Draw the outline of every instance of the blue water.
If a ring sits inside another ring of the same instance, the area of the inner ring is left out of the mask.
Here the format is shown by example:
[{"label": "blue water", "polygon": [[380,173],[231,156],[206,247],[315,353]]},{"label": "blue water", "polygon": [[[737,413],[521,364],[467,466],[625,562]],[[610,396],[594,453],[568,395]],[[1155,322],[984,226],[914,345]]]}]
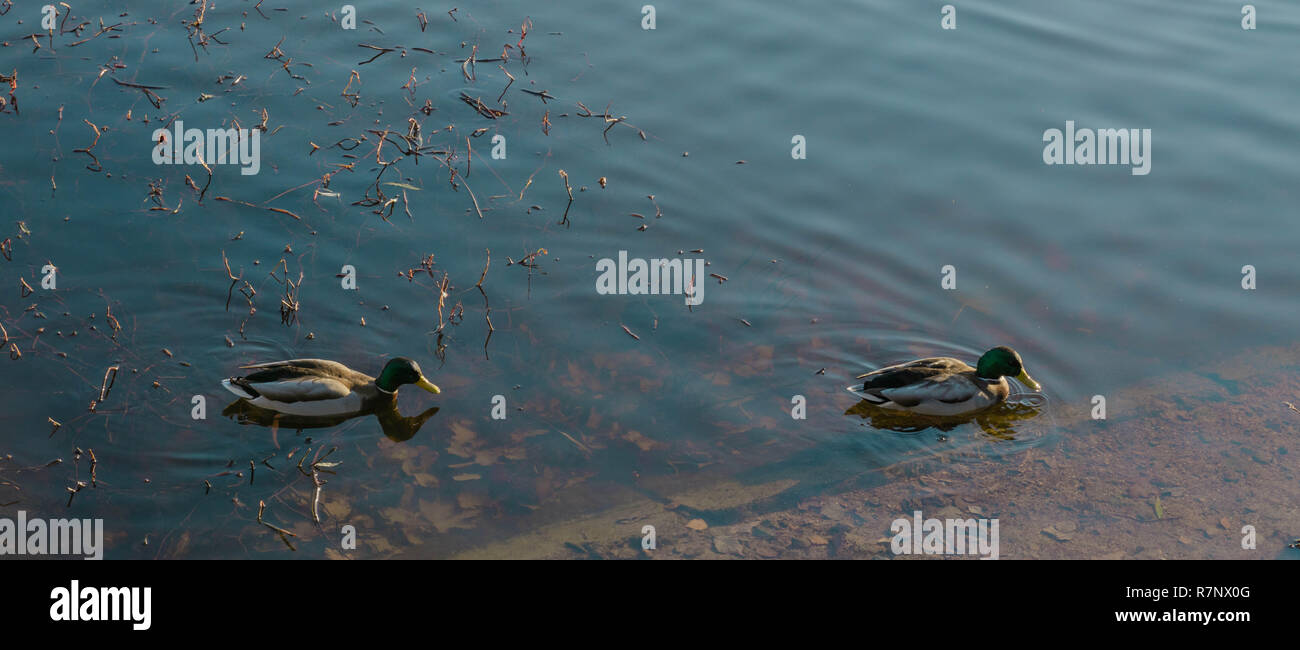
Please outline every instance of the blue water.
[{"label": "blue water", "polygon": [[[656,2],[657,29],[642,30],[639,4],[486,2],[460,8],[428,7],[424,32],[410,3],[357,1],[358,29],[347,32],[312,2],[212,4],[203,27],[225,43],[192,50],[183,25],[194,5],[79,3],[68,25],[91,21],[85,32],[38,39],[38,7],[16,6],[0,19],[0,72],[18,70],[18,109],[0,113],[0,192],[14,259],[0,262],[0,319],[23,357],[0,363],[5,394],[0,419],[0,509],[106,518],[112,557],[320,557],[343,523],[363,529],[360,556],[445,555],[615,504],[626,490],[652,493],[729,478],[792,477],[812,488],[943,450],[997,458],[1066,434],[1057,412],[1160,375],[1291,340],[1300,275],[1293,261],[1300,7],[1260,1],[1258,30],[1242,31],[1238,5],[1168,2],[960,2],[957,30],[940,29],[940,2]],[[941,434],[880,431],[843,412],[857,401],[843,389],[855,374],[901,359],[947,353],[969,360],[996,344],[1014,345],[1050,397],[1043,416],[1016,423],[1016,440],[994,439],[972,423]],[[409,442],[390,442],[372,417],[301,433],[241,425],[219,413],[228,400],[218,383],[246,363],[305,356],[333,358],[373,375],[393,355],[416,357],[443,394],[401,393],[402,413],[441,408]],[[268,113],[258,176],[220,165],[203,200],[184,181],[206,182],[201,166],[155,166],[150,133],[176,115],[191,127],[255,126]],[[1152,173],[1134,177],[1125,166],[1044,166],[1042,134],[1070,120],[1082,127],[1152,129]],[[689,310],[680,296],[609,296],[596,293],[596,259],[632,256],[707,259],[704,304]],[[387,128],[405,134],[409,117],[421,122],[426,144],[456,146],[457,190],[435,160],[404,160],[381,179],[414,187],[386,220],[356,202],[375,181],[374,136],[349,154],[333,143]],[[294,468],[300,455],[333,448],[341,464],[322,491],[323,528],[312,522],[313,483]],[[282,270],[303,279],[291,325],[279,322]],[[90,473],[74,449],[95,449],[98,483],[67,502],[67,488]],[[470,82],[459,64],[477,43],[479,59],[496,58],[509,43],[511,87],[498,62],[478,62]],[[230,303],[223,258],[257,290],[252,317],[237,285]],[[450,277],[445,315],[461,302],[464,316],[438,334],[438,279]],[[256,522],[258,501],[267,501],[268,519],[299,534],[292,550]],[[19,297],[18,278],[37,288],[46,262],[58,267],[57,288]],[[490,121],[459,100],[462,91],[510,114]],[[90,414],[107,366],[121,366],[108,398]],[[164,87],[162,108],[117,81]],[[86,169],[93,132],[83,119],[106,129],[93,149],[104,171]],[[340,95],[354,69],[360,76],[356,108]],[[402,275],[432,254],[437,277]],[[150,210],[149,182],[161,180],[165,210]],[[345,292],[335,276],[354,265],[359,289]],[[807,398],[808,419],[790,418],[792,396]],[[313,196],[314,183],[331,171],[333,196]],[[578,117],[578,102],[625,122]],[[807,159],[791,159],[793,136],[806,137]],[[941,288],[942,267],[956,268],[957,290]],[[1256,268],[1257,289],[1242,289],[1242,266]],[[506,158],[491,159],[492,136],[505,136]],[[206,398],[207,419],[192,419],[193,395]],[[291,70],[264,56],[280,41]],[[102,20],[124,25],[83,44]],[[397,48],[372,62],[362,43]],[[495,395],[506,397],[507,419],[491,418]],[[490,250],[484,294],[475,288]],[[526,19],[525,65],[516,49]],[[123,328],[112,339],[106,307]],[[541,249],[533,267],[512,264]]]}]

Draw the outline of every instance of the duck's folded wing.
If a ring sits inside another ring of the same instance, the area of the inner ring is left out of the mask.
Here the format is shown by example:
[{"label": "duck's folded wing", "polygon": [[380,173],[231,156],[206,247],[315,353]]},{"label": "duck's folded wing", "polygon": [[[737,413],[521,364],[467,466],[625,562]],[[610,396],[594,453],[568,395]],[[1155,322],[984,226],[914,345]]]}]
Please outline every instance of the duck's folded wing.
[{"label": "duck's folded wing", "polygon": [[347,385],[337,379],[317,376],[303,376],[265,381],[256,380],[256,374],[237,380],[239,385],[255,395],[283,403],[308,402],[335,399],[346,397],[351,392]]},{"label": "duck's folded wing", "polygon": [[945,381],[925,380],[897,387],[877,389],[871,392],[900,406],[907,407],[914,407],[924,402],[938,402],[952,404],[961,403],[974,399],[980,391],[973,383],[960,376],[949,376]]},{"label": "duck's folded wing", "polygon": [[958,360],[946,357],[934,357],[920,359],[901,364],[889,366],[859,375],[855,379],[867,379],[873,377],[883,379],[898,376],[914,376],[919,379],[930,375],[925,373],[941,372],[946,373],[956,373],[971,369],[968,365]]},{"label": "duck's folded wing", "polygon": [[343,376],[353,371],[340,363],[324,359],[304,358],[244,365],[241,369],[258,371],[247,376],[251,379],[260,377],[267,378],[287,378],[301,376],[307,374],[314,374],[326,376]]}]

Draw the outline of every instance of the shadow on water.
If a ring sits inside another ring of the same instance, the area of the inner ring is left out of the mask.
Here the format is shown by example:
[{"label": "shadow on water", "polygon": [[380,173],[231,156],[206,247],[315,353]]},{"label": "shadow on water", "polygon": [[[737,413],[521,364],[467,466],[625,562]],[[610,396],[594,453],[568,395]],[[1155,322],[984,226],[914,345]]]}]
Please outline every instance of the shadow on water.
[{"label": "shadow on water", "polygon": [[404,442],[414,437],[427,421],[439,411],[441,407],[432,407],[415,416],[402,416],[397,407],[396,400],[391,398],[370,409],[354,414],[334,416],[306,416],[285,414],[253,405],[241,397],[228,405],[222,410],[222,415],[236,420],[239,424],[265,426],[277,431],[280,427],[298,430],[334,427],[352,419],[373,415],[377,418],[386,437],[395,442]]},{"label": "shadow on water", "polygon": [[907,413],[880,408],[864,399],[857,404],[845,411],[845,415],[855,415],[867,421],[872,428],[903,433],[919,433],[932,428],[945,433],[974,421],[988,436],[1000,440],[1013,441],[1017,439],[1016,423],[1040,415],[1040,404],[1030,403],[1004,403],[988,410],[961,416],[930,416]]}]

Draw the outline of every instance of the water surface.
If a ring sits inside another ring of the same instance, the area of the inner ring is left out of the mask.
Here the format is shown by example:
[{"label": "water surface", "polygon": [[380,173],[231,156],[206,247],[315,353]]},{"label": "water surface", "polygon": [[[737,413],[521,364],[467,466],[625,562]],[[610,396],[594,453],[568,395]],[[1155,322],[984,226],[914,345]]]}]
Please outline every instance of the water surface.
[{"label": "water surface", "polygon": [[[962,2],[956,31],[940,30],[938,4],[857,0],[799,5],[775,2],[657,3],[657,30],[641,30],[639,7],[581,1],[555,6],[510,1],[428,9],[425,31],[407,2],[357,2],[359,29],[347,32],[311,2],[221,3],[208,7],[204,28],[225,43],[192,50],[185,26],[193,6],[78,4],[87,31],[31,41],[40,14],[17,6],[1,19],[0,71],[19,71],[18,109],[0,113],[0,196],[10,216],[2,234],[13,238],[0,316],[22,359],[0,362],[5,394],[0,431],[0,510],[105,518],[112,557],[319,557],[334,552],[339,526],[359,528],[358,557],[443,557],[639,498],[731,481],[791,480],[802,497],[916,458],[1003,459],[1076,433],[1061,412],[1104,394],[1123,412],[1128,387],[1292,338],[1300,271],[1294,266],[1298,8],[1262,5],[1259,30],[1242,31],[1236,9],[1174,2]],[[407,389],[399,400],[404,415],[441,407],[409,441],[389,441],[374,417],[304,432],[242,425],[219,414],[229,399],[218,383],[244,363],[296,357],[330,357],[372,374],[394,355],[415,357],[444,392],[436,398]],[[882,430],[852,413],[851,377],[889,362],[944,353],[972,360],[997,343],[1016,347],[1049,396],[1041,412],[995,437],[977,423],[915,433]],[[221,165],[201,203],[202,167],[153,165],[150,133],[176,116],[192,127],[255,126],[268,112],[258,176]],[[704,257],[710,274],[703,304],[689,310],[680,296],[598,296],[594,261],[625,250],[632,257]],[[1070,120],[1094,128],[1152,128],[1152,173],[1133,177],[1125,167],[1044,166],[1041,134]],[[403,161],[382,179],[413,188],[386,219],[357,204],[376,178],[373,138],[349,153],[335,143],[386,128],[405,134],[410,117],[421,123],[426,143],[456,147],[457,180],[430,158]],[[333,448],[337,466],[320,493],[320,529],[313,521],[314,484],[295,465]],[[20,297],[18,278],[37,288],[46,262],[58,266],[58,289]],[[303,278],[288,325],[279,314],[284,274]],[[478,44],[478,59],[497,58],[507,43],[512,86],[497,62],[478,62],[469,81],[460,64]],[[255,520],[262,500],[269,520],[298,534],[291,548]],[[510,114],[491,121],[459,100],[462,91]],[[97,483],[69,500],[66,488],[89,478],[89,457],[74,450],[95,450]],[[162,87],[162,106],[111,80]],[[91,413],[107,367],[121,367],[108,397]],[[356,267],[358,290],[345,292],[336,276],[345,264]],[[790,418],[793,396],[807,398],[808,419]],[[1242,290],[1242,266],[1256,267],[1258,289]],[[791,159],[792,136],[807,138],[807,159]],[[945,265],[957,269],[957,291],[939,286]],[[439,330],[438,288],[444,272],[450,283]],[[506,159],[489,157],[496,134],[506,136]],[[192,419],[193,395],[206,398],[207,419]],[[495,395],[505,396],[508,418],[490,417]],[[85,43],[102,19],[122,27]],[[356,70],[357,106],[341,94]],[[325,173],[337,197],[312,194]],[[395,49],[374,61],[361,43]],[[240,281],[232,294],[223,255]],[[242,282],[256,290],[251,317]]]}]

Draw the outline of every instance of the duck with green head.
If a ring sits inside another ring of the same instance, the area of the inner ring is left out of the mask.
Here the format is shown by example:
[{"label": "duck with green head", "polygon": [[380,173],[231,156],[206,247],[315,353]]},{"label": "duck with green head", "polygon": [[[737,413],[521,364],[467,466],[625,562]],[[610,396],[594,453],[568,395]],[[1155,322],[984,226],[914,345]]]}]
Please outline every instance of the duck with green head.
[{"label": "duck with green head", "polygon": [[1019,354],[1009,346],[998,346],[984,353],[974,367],[954,358],[944,357],[926,358],[884,368],[858,376],[864,382],[859,390],[857,386],[849,388],[869,403],[883,409],[899,410],[922,415],[943,416],[964,415],[981,411],[1006,401],[1011,392],[1006,377],[1013,377],[1034,391],[1040,391],[1042,387],[1027,374]]},{"label": "duck with green head", "polygon": [[441,393],[440,389],[425,378],[416,362],[402,356],[388,361],[377,378],[355,371],[340,363],[321,359],[297,359],[244,366],[240,368],[256,371],[246,376],[229,378],[222,381],[223,386],[256,407],[290,415],[307,416],[327,416],[352,415],[370,412],[394,399],[396,393],[402,385],[413,384],[433,394]]}]

